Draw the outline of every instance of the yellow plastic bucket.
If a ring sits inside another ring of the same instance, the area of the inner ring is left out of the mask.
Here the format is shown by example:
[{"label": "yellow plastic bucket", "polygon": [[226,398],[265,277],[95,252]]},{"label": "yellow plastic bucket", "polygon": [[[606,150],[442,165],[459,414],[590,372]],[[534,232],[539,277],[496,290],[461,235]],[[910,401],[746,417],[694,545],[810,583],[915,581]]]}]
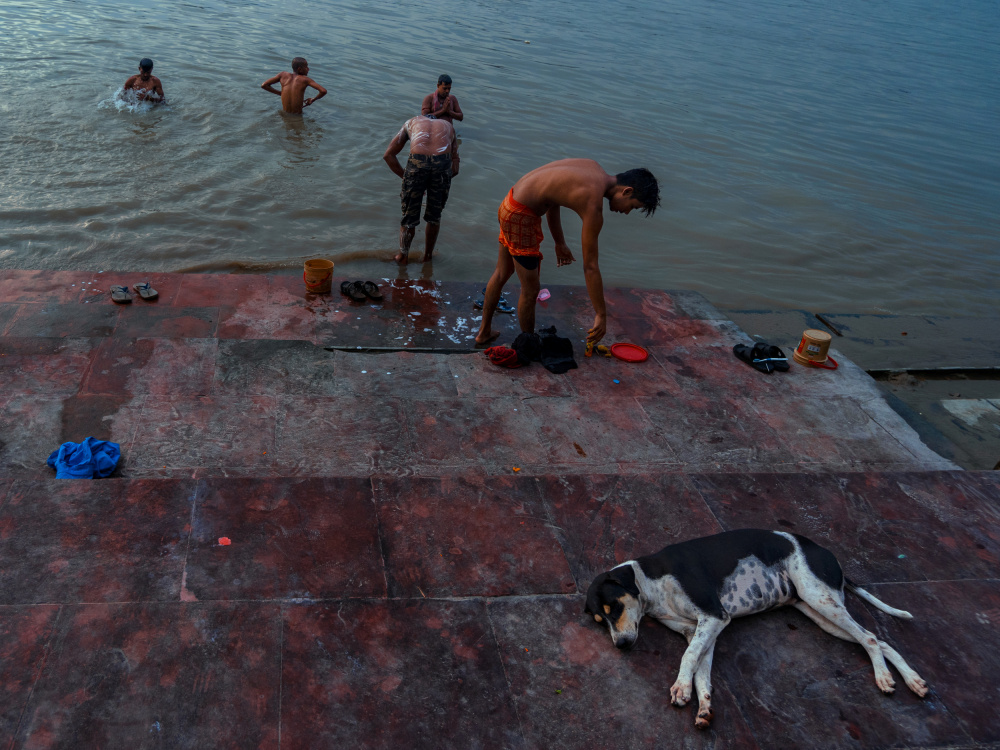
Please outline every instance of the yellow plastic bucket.
[{"label": "yellow plastic bucket", "polygon": [[838,365],[834,359],[828,355],[832,337],[828,332],[807,328],[804,332],[800,343],[793,352],[793,358],[798,364],[826,369],[836,369]]},{"label": "yellow plastic bucket", "polygon": [[304,274],[303,276],[306,290],[311,293],[323,294],[331,292],[334,262],[324,259],[311,259],[304,262]]}]

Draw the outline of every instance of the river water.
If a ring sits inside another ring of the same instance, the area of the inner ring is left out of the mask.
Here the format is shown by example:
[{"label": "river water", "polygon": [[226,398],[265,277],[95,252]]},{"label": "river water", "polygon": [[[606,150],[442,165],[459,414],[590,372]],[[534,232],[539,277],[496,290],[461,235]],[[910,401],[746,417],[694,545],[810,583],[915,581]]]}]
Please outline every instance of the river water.
[{"label": "river water", "polygon": [[[663,204],[654,217],[607,215],[599,248],[605,284],[699,290],[723,308],[804,308],[816,311],[987,316],[1000,309],[1000,14],[995,0],[897,0],[893,2],[793,0],[425,0],[421,2],[330,0],[233,0],[117,2],[106,0],[3,0],[0,17],[0,268],[276,272],[297,272],[306,257],[331,257],[338,276],[486,280],[496,260],[496,208],[516,178],[542,163],[571,156],[596,158],[610,173],[645,165],[661,179]],[[387,144],[445,71],[467,117],[458,127],[463,160],[444,215],[436,260],[400,271],[388,261],[397,243],[399,181],[380,159]],[[282,115],[279,98],[258,89],[263,80],[289,67],[296,54],[308,58],[312,77],[331,91],[300,118]],[[120,106],[115,93],[144,56],[152,58],[170,104],[149,110]],[[549,240],[542,284],[583,284],[581,264],[557,270]],[[564,215],[566,233],[579,257],[579,220]]]}]

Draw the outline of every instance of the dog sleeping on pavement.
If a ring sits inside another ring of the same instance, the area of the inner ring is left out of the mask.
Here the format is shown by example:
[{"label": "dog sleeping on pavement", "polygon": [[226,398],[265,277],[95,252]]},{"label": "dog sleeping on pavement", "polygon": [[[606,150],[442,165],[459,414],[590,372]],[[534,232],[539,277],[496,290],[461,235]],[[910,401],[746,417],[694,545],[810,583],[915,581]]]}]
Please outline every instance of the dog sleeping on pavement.
[{"label": "dog sleeping on pavement", "polygon": [[749,615],[791,604],[832,636],[861,644],[871,658],[878,687],[885,693],[894,692],[894,681],[885,660],[896,666],[908,688],[923,698],[929,687],[895,650],[856,623],[843,604],[845,588],[884,612],[903,619],[912,619],[912,614],[890,607],[845,578],[835,555],[803,536],[779,531],[746,529],[722,533],[669,546],[657,553],[626,562],[596,577],[588,589],[585,612],[607,625],[615,647],[630,648],[637,640],[639,620],[646,614],[687,638],[689,644],[681,660],[678,677],[670,691],[672,704],[683,707],[692,697],[692,683],[700,701],[695,726],[706,729],[711,721],[711,670],[715,640],[732,618]]}]

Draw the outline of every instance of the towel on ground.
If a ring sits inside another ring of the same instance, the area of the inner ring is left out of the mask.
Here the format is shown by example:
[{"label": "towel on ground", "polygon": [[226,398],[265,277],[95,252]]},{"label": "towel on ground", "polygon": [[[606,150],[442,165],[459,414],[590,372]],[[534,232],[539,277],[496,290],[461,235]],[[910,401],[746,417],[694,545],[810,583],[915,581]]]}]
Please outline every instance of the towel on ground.
[{"label": "towel on ground", "polygon": [[67,479],[90,478],[103,478],[111,474],[116,467],[120,457],[120,448],[117,443],[99,440],[88,436],[82,443],[65,442],[48,457],[47,464],[56,469],[56,478]]}]

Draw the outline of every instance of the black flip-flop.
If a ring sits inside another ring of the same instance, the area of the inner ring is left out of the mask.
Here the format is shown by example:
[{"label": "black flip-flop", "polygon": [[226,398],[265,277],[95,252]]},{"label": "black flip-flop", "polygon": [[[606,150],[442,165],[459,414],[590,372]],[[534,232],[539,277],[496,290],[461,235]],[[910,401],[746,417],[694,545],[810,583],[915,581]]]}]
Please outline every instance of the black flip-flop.
[{"label": "black flip-flop", "polygon": [[786,372],[790,370],[787,358],[782,350],[776,346],[763,343],[755,345],[754,349],[759,353],[763,353],[767,361],[771,363],[776,371],[781,372]]},{"label": "black flip-flop", "polygon": [[346,280],[342,282],[340,289],[342,294],[348,297],[355,302],[363,302],[367,300],[367,298],[359,282],[355,281],[348,281]]},{"label": "black flip-flop", "polygon": [[376,301],[383,301],[383,296],[376,284],[371,281],[365,281],[363,282],[354,282],[359,284],[363,293],[368,297]]},{"label": "black flip-flop", "polygon": [[123,304],[132,302],[132,297],[125,286],[115,285],[110,288],[110,292],[112,297],[112,301],[116,303]]},{"label": "black flip-flop", "polygon": [[738,344],[733,347],[733,352],[736,357],[761,372],[768,374],[774,372],[774,365],[766,359],[759,359],[757,356],[757,344],[753,347],[743,344]]},{"label": "black flip-flop", "polygon": [[152,288],[149,282],[145,281],[146,282],[137,283],[133,285],[133,289],[139,294],[142,299],[147,300],[152,300],[158,298],[158,292]]}]

